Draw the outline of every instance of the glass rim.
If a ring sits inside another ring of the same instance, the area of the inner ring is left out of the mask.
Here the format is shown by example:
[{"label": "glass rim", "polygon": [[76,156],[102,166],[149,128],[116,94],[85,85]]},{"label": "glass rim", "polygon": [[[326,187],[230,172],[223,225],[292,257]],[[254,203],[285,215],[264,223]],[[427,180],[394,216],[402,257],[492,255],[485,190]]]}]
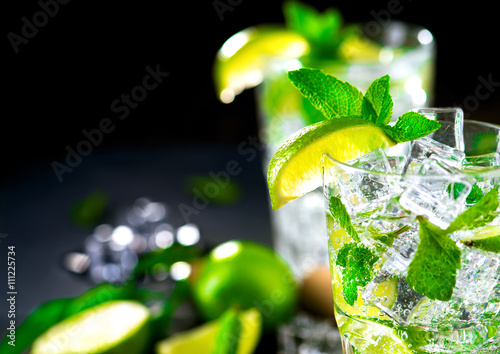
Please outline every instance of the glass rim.
[{"label": "glass rim", "polygon": [[[339,64],[344,65],[346,61],[351,65],[357,65],[373,67],[390,65],[409,54],[423,49],[433,51],[436,46],[436,40],[432,32],[427,28],[421,25],[403,21],[395,20],[391,20],[388,24],[380,25],[380,33],[370,35],[366,29],[368,24],[375,21],[353,22],[352,25],[359,29],[363,37],[381,44],[382,48],[388,51],[395,51],[394,56],[391,60],[385,63],[379,59],[381,58],[366,60],[341,60],[337,58],[332,59],[326,58],[311,58],[306,56],[297,59],[303,64],[308,61],[326,63],[330,63],[330,65]],[[412,45],[407,45],[408,39],[404,40],[400,45],[389,45],[377,37],[382,37],[391,30],[397,27],[406,29],[406,38],[413,38],[416,42]],[[419,38],[419,33],[425,33],[426,40]],[[403,51],[398,53],[397,49],[403,49]]]},{"label": "glass rim", "polygon": [[[338,160],[327,153],[323,153],[323,175],[325,172],[326,163],[325,158],[327,158],[335,164],[340,165],[345,170],[367,174],[375,176],[396,178],[405,179],[416,179],[439,180],[445,179],[452,180],[463,180],[464,178],[472,178],[476,176],[486,177],[493,176],[500,176],[500,166],[486,167],[479,171],[475,171],[472,169],[461,174],[438,174],[432,175],[410,174],[399,174],[392,172],[391,173],[368,170],[350,165]],[[500,136],[500,126],[490,123],[471,120],[464,120],[464,122],[480,125],[489,128],[497,130]],[[479,157],[483,155],[475,155]],[[402,154],[397,156],[403,156]]]}]

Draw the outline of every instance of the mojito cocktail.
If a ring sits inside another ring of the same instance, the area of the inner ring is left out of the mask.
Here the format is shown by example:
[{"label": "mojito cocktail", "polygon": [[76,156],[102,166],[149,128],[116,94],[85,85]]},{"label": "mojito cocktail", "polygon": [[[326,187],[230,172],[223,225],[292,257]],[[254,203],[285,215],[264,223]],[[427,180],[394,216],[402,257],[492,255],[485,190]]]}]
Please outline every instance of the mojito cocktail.
[{"label": "mojito cocktail", "polygon": [[395,124],[391,122],[393,103],[389,91],[389,76],[376,79],[364,94],[348,83],[313,69],[302,69],[288,73],[292,82],[327,119],[298,131],[279,148],[270,164],[268,178],[272,205],[275,210],[299,197],[323,183],[326,209],[328,242],[335,315],[341,336],[344,353],[500,353],[500,218],[499,197],[500,175],[500,127],[483,123],[463,120],[463,113],[460,108],[427,109],[403,113]]}]

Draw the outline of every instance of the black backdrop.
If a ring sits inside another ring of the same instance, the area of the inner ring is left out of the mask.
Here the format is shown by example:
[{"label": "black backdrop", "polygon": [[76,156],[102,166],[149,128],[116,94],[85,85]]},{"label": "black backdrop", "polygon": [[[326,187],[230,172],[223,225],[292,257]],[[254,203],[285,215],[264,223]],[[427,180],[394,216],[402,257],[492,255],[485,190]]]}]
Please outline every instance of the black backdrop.
[{"label": "black backdrop", "polygon": [[[22,177],[65,157],[69,146],[74,148],[83,138],[83,130],[90,132],[109,118],[114,129],[100,138],[96,135],[99,145],[91,148],[95,151],[125,145],[159,145],[185,143],[236,144],[257,132],[252,92],[246,92],[228,106],[218,102],[212,85],[211,71],[214,54],[227,38],[238,31],[254,24],[283,21],[280,1],[245,0],[165,1],[112,1],[100,2],[69,0],[24,0],[2,4],[3,58],[3,99],[0,132],[2,168],[1,176],[4,182]],[[386,21],[390,8],[398,8],[397,14],[390,14],[390,19],[417,23],[431,29],[437,41],[438,49],[435,106],[464,105],[471,118],[499,123],[500,88],[498,11],[494,2],[454,2],[389,0],[364,2],[346,1],[308,1],[321,10],[330,5],[340,8],[348,21]],[[137,106],[126,111],[119,105],[112,107],[113,102],[141,84],[148,70],[157,70],[165,74],[159,78],[162,82],[149,91],[135,91],[148,94]],[[490,81],[489,91],[477,90],[486,81]]]}]

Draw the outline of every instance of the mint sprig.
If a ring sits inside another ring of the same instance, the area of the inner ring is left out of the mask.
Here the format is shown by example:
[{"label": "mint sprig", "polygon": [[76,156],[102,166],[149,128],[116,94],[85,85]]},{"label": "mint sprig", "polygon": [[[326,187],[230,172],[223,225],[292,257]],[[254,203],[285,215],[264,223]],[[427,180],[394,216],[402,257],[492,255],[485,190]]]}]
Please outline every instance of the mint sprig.
[{"label": "mint sprig", "polygon": [[414,112],[407,112],[400,117],[394,126],[389,125],[392,116],[393,102],[389,92],[389,74],[377,79],[369,86],[365,96],[356,88],[350,84],[325,73],[318,69],[306,68],[288,72],[288,76],[292,83],[312,105],[322,113],[326,119],[343,118],[361,118],[380,127],[394,140],[398,143],[414,140],[427,135],[439,129],[441,123],[427,119],[424,115]]},{"label": "mint sprig", "polygon": [[[449,236],[454,232],[464,229],[469,229],[482,226],[497,209],[499,205],[498,185],[479,200],[477,204],[463,212],[444,230],[434,225],[422,216],[418,216],[420,241],[415,255],[408,268],[407,282],[414,290],[430,299],[445,301],[450,300],[456,283],[456,272],[460,267],[461,252],[457,245]],[[469,245],[474,247],[474,242]]]},{"label": "mint sprig", "polygon": [[309,56],[316,59],[327,58],[330,60],[338,57],[338,50],[342,42],[347,38],[356,34],[356,28],[352,25],[344,27],[342,15],[336,8],[328,8],[323,12],[319,12],[313,7],[298,1],[286,1],[283,6],[283,12],[285,19],[286,26],[290,29],[304,37],[310,45],[310,51]]},{"label": "mint sprig", "polygon": [[456,283],[456,272],[460,267],[460,250],[454,241],[449,238],[449,234],[443,230],[429,222],[425,217],[418,216],[420,241],[418,245],[416,253],[408,268],[408,273],[406,279],[409,286],[419,293],[433,300],[437,300],[446,301],[450,300]]},{"label": "mint sprig", "polygon": [[361,110],[363,99],[363,95],[357,88],[330,75],[324,74],[321,70],[305,68],[289,72],[288,76],[294,85],[311,103],[316,108],[328,119],[340,117],[361,117]]},{"label": "mint sprig", "polygon": [[367,285],[373,277],[373,265],[378,261],[379,257],[370,249],[361,243],[359,236],[353,226],[349,215],[345,206],[339,197],[331,196],[329,203],[329,210],[332,216],[353,240],[354,242],[347,243],[342,246],[337,255],[336,265],[341,267],[343,296],[346,303],[352,306],[356,302],[358,295],[358,286],[363,287]]}]

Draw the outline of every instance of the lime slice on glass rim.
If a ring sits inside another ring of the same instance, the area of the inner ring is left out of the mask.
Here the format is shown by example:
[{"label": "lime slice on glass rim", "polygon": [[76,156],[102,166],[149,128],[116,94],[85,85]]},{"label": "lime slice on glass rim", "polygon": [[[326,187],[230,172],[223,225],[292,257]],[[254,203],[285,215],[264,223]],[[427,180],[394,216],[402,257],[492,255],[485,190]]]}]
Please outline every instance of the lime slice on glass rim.
[{"label": "lime slice on glass rim", "polygon": [[267,177],[272,207],[275,210],[295,199],[313,190],[322,185],[322,155],[327,154],[340,161],[346,161],[357,158],[379,147],[386,148],[396,145],[395,141],[385,133],[383,129],[363,119],[353,118],[333,118],[305,127],[283,142],[274,155],[269,165]]},{"label": "lime slice on glass rim", "polygon": [[72,316],[56,324],[38,338],[34,343],[30,353],[35,354],[49,353],[58,354],[76,354],[80,353],[99,354],[112,354],[116,353],[143,354],[149,341],[150,327],[150,312],[147,307],[135,301],[123,300],[105,302],[104,303],[88,309]]},{"label": "lime slice on glass rim", "polygon": [[[215,349],[217,334],[223,324],[220,318],[201,325],[190,330],[176,334],[156,344],[156,353],[161,354],[209,353]],[[249,354],[254,352],[260,338],[261,332],[261,314],[257,309],[254,308],[241,312],[239,316],[242,326],[238,341],[238,348],[235,354]]]},{"label": "lime slice on glass rim", "polygon": [[282,25],[274,25],[264,24],[245,29],[231,36],[218,51],[214,64],[214,79],[218,97],[225,103],[233,102],[235,96],[245,89],[253,87],[261,83],[266,71],[274,59],[278,59],[283,62],[301,57],[309,51],[309,45],[303,37],[287,29]]}]

